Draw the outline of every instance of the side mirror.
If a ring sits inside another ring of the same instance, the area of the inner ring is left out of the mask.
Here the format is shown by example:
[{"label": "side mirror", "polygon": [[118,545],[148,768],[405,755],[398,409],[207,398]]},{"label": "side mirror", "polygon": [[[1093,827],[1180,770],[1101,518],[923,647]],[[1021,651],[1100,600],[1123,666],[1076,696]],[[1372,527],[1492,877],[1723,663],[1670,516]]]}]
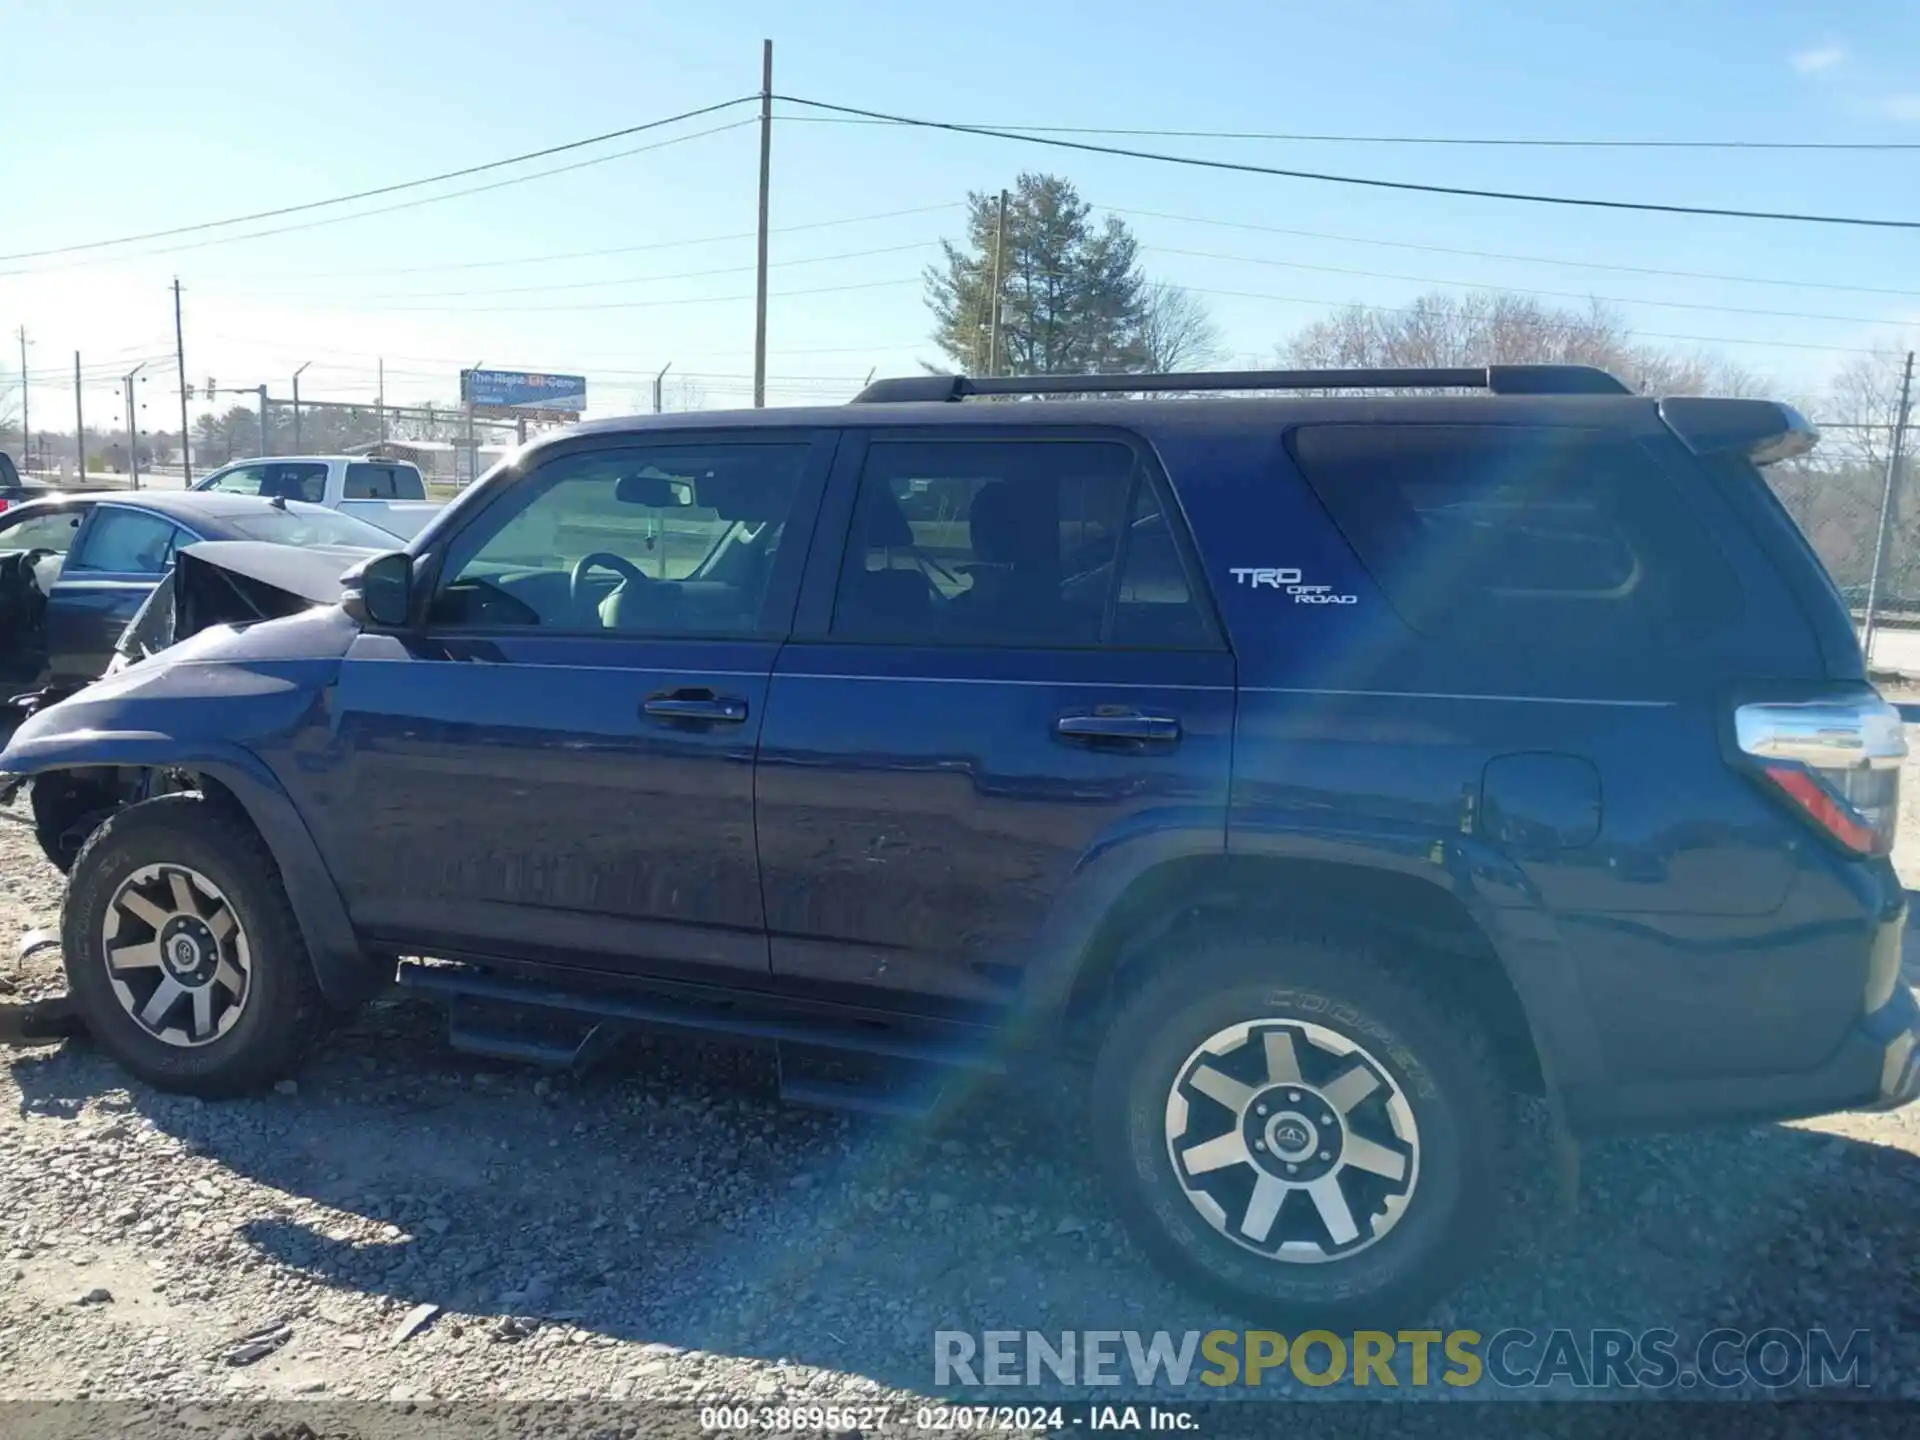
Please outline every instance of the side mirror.
[{"label": "side mirror", "polygon": [[392,552],[371,558],[342,575],[342,609],[356,623],[387,628],[405,628],[411,617],[411,557],[404,552]]}]

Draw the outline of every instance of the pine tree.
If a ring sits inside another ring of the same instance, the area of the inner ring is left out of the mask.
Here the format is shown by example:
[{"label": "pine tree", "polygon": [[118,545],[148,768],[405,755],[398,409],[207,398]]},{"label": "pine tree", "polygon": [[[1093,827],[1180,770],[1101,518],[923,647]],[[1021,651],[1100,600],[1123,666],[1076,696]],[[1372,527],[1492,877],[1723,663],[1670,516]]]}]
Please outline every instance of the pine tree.
[{"label": "pine tree", "polygon": [[[1009,193],[1001,281],[1001,319],[996,373],[1011,375],[1126,372],[1143,369],[1148,359],[1142,334],[1148,291],[1138,263],[1138,244],[1124,223],[1113,216],[1098,225],[1070,182],[1055,176],[1027,173]],[[998,195],[970,192],[965,245],[943,240],[944,260],[925,271],[926,296],[936,321],[935,340],[963,373],[988,373]]]}]

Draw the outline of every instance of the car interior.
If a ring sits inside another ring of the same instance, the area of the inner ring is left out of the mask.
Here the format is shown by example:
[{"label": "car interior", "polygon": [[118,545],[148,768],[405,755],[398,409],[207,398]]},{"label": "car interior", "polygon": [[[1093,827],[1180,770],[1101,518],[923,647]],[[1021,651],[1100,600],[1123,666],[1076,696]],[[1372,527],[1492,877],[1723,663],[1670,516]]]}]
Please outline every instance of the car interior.
[{"label": "car interior", "polygon": [[754,459],[745,465],[716,462],[691,473],[671,476],[649,465],[629,473],[581,472],[556,482],[493,532],[470,559],[451,561],[455,574],[434,600],[433,622],[452,627],[497,625],[645,633],[745,634],[756,630],[793,492],[793,478]]}]

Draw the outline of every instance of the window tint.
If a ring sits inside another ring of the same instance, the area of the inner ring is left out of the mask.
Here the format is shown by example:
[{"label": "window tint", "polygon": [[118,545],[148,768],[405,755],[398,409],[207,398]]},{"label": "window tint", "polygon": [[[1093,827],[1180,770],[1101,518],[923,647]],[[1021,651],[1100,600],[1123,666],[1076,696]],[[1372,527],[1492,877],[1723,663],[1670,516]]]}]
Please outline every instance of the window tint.
[{"label": "window tint", "polygon": [[1133,515],[1128,528],[1114,618],[1113,640],[1118,646],[1196,648],[1213,644],[1212,626],[1193,593],[1173,533],[1150,486],[1139,485]]},{"label": "window tint", "polygon": [[348,465],[344,479],[343,498],[350,499],[368,498],[418,500],[426,498],[420,473],[412,467],[380,463],[356,462]]},{"label": "window tint", "polygon": [[1606,647],[1711,627],[1738,608],[1737,582],[1709,534],[1664,473],[1634,446],[1583,431],[1510,426],[1304,426],[1289,442],[1303,472],[1394,608],[1417,630],[1434,635],[1474,635],[1478,641],[1533,638],[1558,647]]},{"label": "window tint", "polygon": [[257,493],[272,498],[281,498],[319,504],[324,501],[328,468],[324,463],[298,462],[294,463],[266,464],[260,468],[265,472]]},{"label": "window tint", "polygon": [[34,515],[0,529],[0,552],[39,550],[64,554],[70,549],[84,512],[78,509],[68,508]]},{"label": "window tint", "polygon": [[809,448],[802,443],[647,448],[567,457],[540,469],[484,515],[455,544],[431,618],[448,627],[514,625],[672,635],[764,633],[763,610],[781,541],[804,474]]},{"label": "window tint", "polygon": [[[868,451],[832,624],[835,637],[876,642],[1006,646],[1185,643],[1199,618],[1163,519],[1128,447],[1113,442],[1044,440],[1009,442],[875,442]],[[1135,611],[1165,608],[1173,622],[1142,622]],[[1117,598],[1130,613],[1117,624]],[[1116,562],[1126,567],[1116,594]]]},{"label": "window tint", "polygon": [[69,571],[93,571],[120,574],[159,575],[171,564],[178,531],[170,522],[149,513],[108,505],[97,506],[83,543],[68,562]]}]

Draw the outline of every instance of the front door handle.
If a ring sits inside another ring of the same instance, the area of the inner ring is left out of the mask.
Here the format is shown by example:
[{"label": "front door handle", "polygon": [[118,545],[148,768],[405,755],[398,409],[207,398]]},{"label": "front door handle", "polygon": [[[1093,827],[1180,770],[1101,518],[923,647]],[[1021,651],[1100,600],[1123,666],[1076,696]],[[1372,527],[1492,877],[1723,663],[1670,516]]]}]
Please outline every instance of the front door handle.
[{"label": "front door handle", "polygon": [[1176,718],[1127,712],[1123,713],[1078,712],[1061,715],[1055,722],[1055,734],[1068,741],[1096,744],[1102,742],[1123,742],[1173,744],[1181,738],[1181,726]]},{"label": "front door handle", "polygon": [[748,718],[748,704],[743,698],[720,696],[703,689],[680,689],[649,696],[643,704],[643,713],[649,717],[669,721],[738,724]]}]

